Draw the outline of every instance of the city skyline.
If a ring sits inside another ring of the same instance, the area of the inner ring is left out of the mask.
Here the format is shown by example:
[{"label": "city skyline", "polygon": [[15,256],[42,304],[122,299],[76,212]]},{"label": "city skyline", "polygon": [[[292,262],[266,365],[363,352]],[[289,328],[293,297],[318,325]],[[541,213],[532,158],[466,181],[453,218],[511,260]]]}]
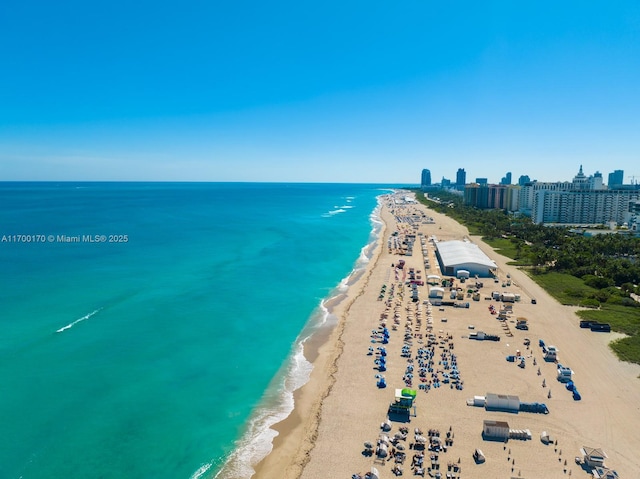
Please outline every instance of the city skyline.
[{"label": "city skyline", "polygon": [[640,179],[640,116],[640,41],[640,3],[625,0],[608,5],[544,1],[526,6],[503,0],[449,4],[411,1],[396,6],[385,2],[243,4],[208,2],[125,3],[121,0],[95,6],[69,0],[61,4],[32,0],[7,4],[0,19],[0,40],[4,68],[0,80],[0,180],[290,181],[419,184],[419,170],[429,167],[433,183],[445,177],[455,182],[456,165],[464,167],[468,178],[486,178],[496,183],[510,170],[515,182],[523,173],[539,181],[570,180],[581,163],[587,172],[604,171],[605,164]]},{"label": "city skyline", "polygon": [[[640,184],[640,175],[626,175],[625,170],[616,169],[610,172],[604,172],[600,170],[584,173],[588,177],[600,175],[604,179],[604,175],[607,175],[608,181],[605,185],[633,185]],[[541,181],[532,177],[524,172],[521,174],[516,175],[509,171],[505,171],[500,180],[482,177],[477,177],[472,181],[468,181],[463,184],[477,183],[479,179],[481,184],[486,182],[488,184],[504,184],[519,185],[522,178],[527,182]],[[572,182],[575,176],[584,170],[583,165],[579,165],[570,178],[560,178],[548,180],[543,182]],[[454,180],[445,175],[441,178],[449,179],[453,184],[459,184],[457,180],[460,173],[464,173],[464,177],[471,176],[466,174],[465,168],[459,167],[456,172],[449,176],[457,178]],[[424,178],[424,170],[429,171],[429,177],[434,178],[430,168],[424,168],[422,174]],[[430,185],[440,185],[441,181],[431,181]],[[419,183],[424,187],[424,182]]]}]

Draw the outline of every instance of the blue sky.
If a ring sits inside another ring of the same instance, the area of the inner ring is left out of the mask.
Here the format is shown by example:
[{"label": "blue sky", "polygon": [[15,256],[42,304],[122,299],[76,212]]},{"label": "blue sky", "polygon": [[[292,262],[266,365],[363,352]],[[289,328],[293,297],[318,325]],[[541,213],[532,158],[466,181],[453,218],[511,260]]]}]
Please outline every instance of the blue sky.
[{"label": "blue sky", "polygon": [[571,180],[582,163],[586,174],[620,169],[640,179],[640,2],[474,1],[437,2],[432,0],[323,2],[187,1],[86,2],[80,1],[4,0],[0,5],[0,180],[164,180],[419,183],[421,168],[430,168],[433,179],[454,178],[458,167],[466,168],[468,182],[480,176],[497,183],[506,171],[544,181]]}]

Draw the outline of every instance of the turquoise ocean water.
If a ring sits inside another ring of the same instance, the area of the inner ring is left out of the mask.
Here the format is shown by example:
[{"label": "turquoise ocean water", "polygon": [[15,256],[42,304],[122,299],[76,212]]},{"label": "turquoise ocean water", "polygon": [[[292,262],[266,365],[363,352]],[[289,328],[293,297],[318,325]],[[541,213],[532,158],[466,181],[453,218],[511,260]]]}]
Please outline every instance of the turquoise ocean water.
[{"label": "turquoise ocean water", "polygon": [[377,235],[376,197],[389,191],[378,185],[333,184],[119,183],[0,183],[0,418],[0,478],[247,478],[252,474],[251,464],[269,451],[273,433],[267,427],[289,414],[293,404],[291,391],[306,381],[311,367],[301,354],[301,342],[330,318],[323,301],[340,293],[352,271],[363,268]]}]

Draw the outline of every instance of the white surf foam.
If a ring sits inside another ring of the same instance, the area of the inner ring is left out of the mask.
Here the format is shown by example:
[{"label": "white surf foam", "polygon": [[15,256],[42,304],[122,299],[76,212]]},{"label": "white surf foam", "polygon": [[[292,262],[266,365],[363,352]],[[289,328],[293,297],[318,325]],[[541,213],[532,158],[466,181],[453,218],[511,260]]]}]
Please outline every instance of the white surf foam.
[{"label": "white surf foam", "polygon": [[207,471],[212,467],[212,463],[209,463],[202,466],[196,471],[191,475],[190,479],[198,479],[202,478]]},{"label": "white surf foam", "polygon": [[255,473],[253,466],[259,462],[270,453],[273,447],[272,441],[279,434],[271,427],[289,416],[294,408],[294,392],[308,382],[313,366],[304,356],[304,342],[309,337],[296,342],[295,349],[287,361],[285,371],[281,376],[278,387],[272,390],[273,397],[266,396],[264,400],[265,406],[257,410],[255,416],[250,420],[247,430],[241,439],[237,442],[235,450],[229,457],[221,469],[216,475],[215,479],[248,479]]},{"label": "white surf foam", "polygon": [[338,214],[346,212],[347,210],[343,208],[339,208],[334,210],[333,210],[326,213],[321,216],[326,217],[330,217],[335,215]]},{"label": "white surf foam", "polygon": [[61,333],[71,328],[75,325],[90,318],[99,312],[102,308],[99,308],[76,320],[61,328],[57,330],[56,329],[56,333]]},{"label": "white surf foam", "polygon": [[[296,341],[295,346],[285,365],[275,388],[270,388],[263,400],[263,405],[257,409],[254,416],[249,422],[246,432],[236,444],[235,450],[228,458],[214,479],[246,479],[252,477],[256,471],[252,467],[266,457],[273,449],[272,441],[279,434],[271,427],[289,416],[294,408],[294,392],[309,381],[313,366],[304,356],[304,343],[322,327],[331,326],[337,319],[327,305],[344,297],[349,287],[364,271],[371,258],[379,240],[383,224],[379,217],[381,200],[379,197],[378,204],[370,216],[372,231],[368,242],[361,250],[360,255],[352,270],[338,285],[329,296],[321,301],[316,312],[305,327]],[[198,479],[212,466],[210,464],[200,468],[190,479]]]}]

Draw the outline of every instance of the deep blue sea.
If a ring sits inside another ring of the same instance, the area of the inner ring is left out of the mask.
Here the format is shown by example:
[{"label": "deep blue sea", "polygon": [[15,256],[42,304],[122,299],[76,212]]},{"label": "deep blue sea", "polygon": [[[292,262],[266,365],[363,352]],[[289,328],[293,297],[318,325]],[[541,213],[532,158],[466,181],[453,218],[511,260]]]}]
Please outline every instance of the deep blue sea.
[{"label": "deep blue sea", "polygon": [[293,405],[292,391],[306,381],[311,367],[301,353],[301,342],[327,320],[326,299],[339,294],[351,273],[364,265],[379,228],[376,197],[389,191],[381,186],[354,184],[162,183],[0,183],[0,477],[9,479],[128,478],[248,478],[252,473],[251,464],[269,452],[272,433],[267,427],[288,415]]}]

